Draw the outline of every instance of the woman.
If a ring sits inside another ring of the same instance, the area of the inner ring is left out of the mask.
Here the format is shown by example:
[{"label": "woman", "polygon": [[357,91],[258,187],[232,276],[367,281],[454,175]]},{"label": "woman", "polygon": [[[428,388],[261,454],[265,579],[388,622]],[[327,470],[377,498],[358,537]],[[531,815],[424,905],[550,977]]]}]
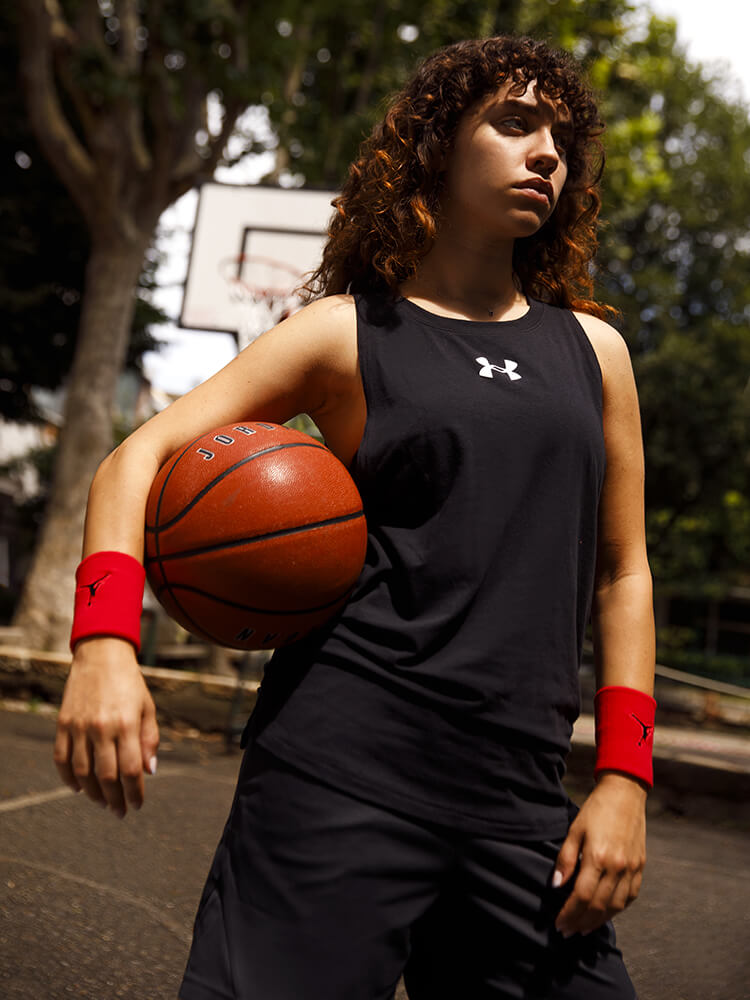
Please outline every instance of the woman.
[{"label": "woman", "polygon": [[[430,58],[394,102],[352,166],[312,288],[325,294],[260,338],[225,369],[144,425],[102,463],[89,498],[73,655],[54,754],[62,778],[121,815],[143,802],[143,771],[153,771],[158,738],[153,706],[135,659],[137,608],[126,625],[114,619],[139,590],[145,498],[160,464],[184,441],[233,420],[285,420],[307,411],[360,486],[368,519],[368,559],[345,611],[321,633],[275,654],[244,740],[248,744],[231,813],[199,909],[181,1000],[224,998],[367,1000],[391,997],[402,971],[412,1000],[465,997],[626,998],[634,995],[608,920],[637,897],[645,858],[645,806],[653,725],[653,623],[643,515],[643,467],[637,399],[627,349],[591,296],[590,264],[595,247],[601,127],[594,101],[569,58],[529,39],[496,38],[453,45]],[[576,672],[591,604],[599,688],[597,783],[577,815],[559,783],[578,705]],[[105,576],[118,598],[112,611],[96,582]]]}]

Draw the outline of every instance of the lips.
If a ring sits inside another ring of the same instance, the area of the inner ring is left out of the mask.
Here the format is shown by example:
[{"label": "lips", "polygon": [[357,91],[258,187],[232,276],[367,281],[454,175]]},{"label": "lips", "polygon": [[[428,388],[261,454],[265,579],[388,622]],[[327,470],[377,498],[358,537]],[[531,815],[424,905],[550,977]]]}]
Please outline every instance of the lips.
[{"label": "lips", "polygon": [[553,187],[551,183],[540,178],[529,178],[514,185],[515,189],[522,191],[532,192],[536,195],[543,195],[551,205],[554,193]]}]

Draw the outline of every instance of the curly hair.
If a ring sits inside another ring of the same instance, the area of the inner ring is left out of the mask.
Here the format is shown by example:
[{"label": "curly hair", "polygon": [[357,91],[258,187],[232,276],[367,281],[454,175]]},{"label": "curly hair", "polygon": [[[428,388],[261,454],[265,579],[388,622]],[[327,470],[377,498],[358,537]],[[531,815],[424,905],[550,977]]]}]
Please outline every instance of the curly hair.
[{"label": "curly hair", "polygon": [[424,61],[410,82],[394,97],[384,117],[361,146],[340,195],[333,201],[334,211],[321,264],[304,287],[308,295],[389,290],[393,295],[404,281],[415,276],[420,261],[433,245],[440,226],[440,201],[444,185],[446,152],[452,150],[459,122],[465,112],[510,79],[523,90],[534,80],[545,97],[563,103],[572,117],[573,137],[567,152],[568,175],[554,213],[535,234],[515,241],[513,263],[517,283],[524,294],[562,307],[584,311],[604,318],[615,311],[593,301],[592,263],[597,246],[597,223],[600,206],[598,187],[605,159],[599,138],[604,128],[593,96],[571,56],[528,37],[500,36],[460,42],[443,48]]}]

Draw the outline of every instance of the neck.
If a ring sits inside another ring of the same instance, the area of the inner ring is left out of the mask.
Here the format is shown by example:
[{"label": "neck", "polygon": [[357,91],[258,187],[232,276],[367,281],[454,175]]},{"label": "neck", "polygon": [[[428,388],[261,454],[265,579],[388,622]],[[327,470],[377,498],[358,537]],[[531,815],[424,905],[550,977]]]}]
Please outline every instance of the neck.
[{"label": "neck", "polygon": [[443,231],[421,263],[416,277],[401,285],[401,294],[447,315],[477,320],[498,320],[517,318],[527,310],[526,298],[514,282],[512,266],[513,240],[490,244],[483,241],[472,241],[449,231]]}]

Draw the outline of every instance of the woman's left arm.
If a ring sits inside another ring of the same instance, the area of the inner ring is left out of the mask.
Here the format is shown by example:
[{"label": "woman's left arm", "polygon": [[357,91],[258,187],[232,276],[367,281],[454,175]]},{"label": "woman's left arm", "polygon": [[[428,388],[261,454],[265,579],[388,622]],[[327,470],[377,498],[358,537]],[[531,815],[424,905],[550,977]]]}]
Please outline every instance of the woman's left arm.
[{"label": "woman's left arm", "polygon": [[[603,420],[607,466],[600,504],[596,572],[592,614],[597,689],[610,686],[629,688],[651,697],[653,690],[655,654],[652,583],[646,552],[644,501],[644,463],[638,399],[628,349],[619,334],[604,322],[587,315],[577,314],[599,359],[603,380]],[[645,864],[645,807],[647,786],[639,779],[617,770],[599,772],[596,784],[570,828],[557,860],[554,884],[562,885],[575,875],[572,891],[556,920],[556,928],[565,935],[589,933],[629,905],[638,896]]]}]

